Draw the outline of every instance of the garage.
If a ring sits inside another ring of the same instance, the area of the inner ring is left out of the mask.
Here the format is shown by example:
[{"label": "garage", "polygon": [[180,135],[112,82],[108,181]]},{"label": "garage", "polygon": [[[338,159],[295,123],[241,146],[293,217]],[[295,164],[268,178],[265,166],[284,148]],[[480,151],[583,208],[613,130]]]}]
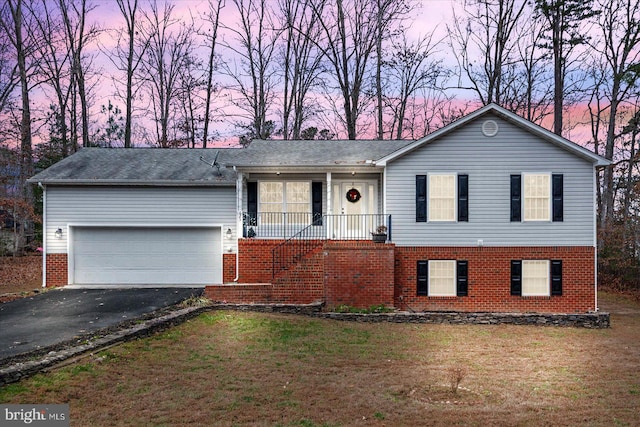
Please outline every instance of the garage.
[{"label": "garage", "polygon": [[222,283],[222,247],[220,227],[202,227],[198,226],[186,227],[88,227],[74,226],[69,229],[70,245],[69,282],[78,285],[199,285]]}]

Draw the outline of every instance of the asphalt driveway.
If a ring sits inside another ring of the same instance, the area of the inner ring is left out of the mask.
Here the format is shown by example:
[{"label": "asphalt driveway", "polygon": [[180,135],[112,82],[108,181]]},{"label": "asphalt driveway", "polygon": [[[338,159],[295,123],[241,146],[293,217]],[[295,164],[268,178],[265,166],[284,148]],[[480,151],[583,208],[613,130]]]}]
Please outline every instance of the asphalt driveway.
[{"label": "asphalt driveway", "polygon": [[61,288],[31,297],[0,304],[0,360],[12,358],[23,353],[32,352],[89,335],[101,329],[114,327],[126,321],[132,321],[157,310],[168,307],[194,295],[202,295],[203,288],[154,288],[132,289],[67,289]]}]

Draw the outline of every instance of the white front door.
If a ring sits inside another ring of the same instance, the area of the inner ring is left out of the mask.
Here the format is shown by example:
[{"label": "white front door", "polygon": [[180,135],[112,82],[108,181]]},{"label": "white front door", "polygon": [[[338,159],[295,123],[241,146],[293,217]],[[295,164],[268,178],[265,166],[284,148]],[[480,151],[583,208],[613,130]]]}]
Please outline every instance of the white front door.
[{"label": "white front door", "polygon": [[369,181],[361,180],[363,181],[334,181],[333,186],[333,202],[334,212],[333,237],[337,239],[368,239],[370,231],[374,231],[377,225],[375,216],[372,214],[377,214],[377,181],[373,180]]}]

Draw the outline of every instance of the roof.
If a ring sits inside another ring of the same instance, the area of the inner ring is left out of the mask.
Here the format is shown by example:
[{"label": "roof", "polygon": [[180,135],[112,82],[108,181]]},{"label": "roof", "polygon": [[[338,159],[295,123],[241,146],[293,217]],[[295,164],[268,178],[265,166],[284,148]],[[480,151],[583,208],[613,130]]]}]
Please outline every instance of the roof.
[{"label": "roof", "polygon": [[[232,168],[224,165],[231,164],[242,149],[168,149],[146,148],[84,148],[79,151],[30,178],[29,183],[41,182],[47,184],[70,184],[115,185],[187,185],[216,186],[235,185],[236,175]],[[212,164],[218,152],[217,163],[221,165],[220,172]]]},{"label": "roof", "polygon": [[[114,148],[84,148],[34,176],[28,182],[61,185],[118,185],[227,186],[235,185],[236,175],[235,166],[252,168],[291,167],[317,168],[365,166],[406,146],[413,141],[347,141],[302,141],[256,140],[246,148],[202,149]],[[212,166],[215,159],[218,166]]]},{"label": "roof", "polygon": [[539,137],[584,159],[593,163],[595,167],[608,166],[611,162],[605,158],[594,153],[585,148],[549,131],[495,104],[489,104],[426,136],[409,144],[402,148],[376,162],[380,165],[384,165],[420,147],[428,144],[478,118],[488,114],[492,113]]},{"label": "roof", "polygon": [[330,140],[326,141],[288,140],[254,140],[238,159],[235,165],[239,167],[265,167],[286,166],[290,167],[301,166],[309,167],[354,166],[365,165],[391,154],[413,142],[409,140]]}]

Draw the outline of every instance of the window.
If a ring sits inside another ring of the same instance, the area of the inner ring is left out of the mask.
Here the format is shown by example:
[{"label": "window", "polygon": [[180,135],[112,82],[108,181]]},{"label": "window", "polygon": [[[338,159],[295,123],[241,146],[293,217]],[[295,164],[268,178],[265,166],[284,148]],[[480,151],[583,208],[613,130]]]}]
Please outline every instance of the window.
[{"label": "window", "polygon": [[522,260],[522,296],[546,296],[550,295],[549,282],[549,261],[545,260]]},{"label": "window", "polygon": [[455,261],[429,261],[429,296],[455,296],[456,292],[455,269],[456,265]]},{"label": "window", "polygon": [[524,204],[523,209],[524,217],[524,221],[550,221],[551,204],[550,202],[551,196],[551,180],[549,174],[524,174]]},{"label": "window", "polygon": [[469,176],[465,174],[431,174],[429,175],[416,175],[416,179],[415,188],[416,192],[415,205],[416,209],[415,222],[427,222],[427,216],[429,221],[437,222],[440,221],[448,221],[469,222]]},{"label": "window", "polygon": [[564,219],[564,178],[563,174],[519,174],[510,176],[510,218],[511,222],[522,222],[524,214],[524,221],[545,221],[562,222]]},{"label": "window", "polygon": [[417,263],[417,296],[456,296],[460,297],[468,295],[468,261],[464,260],[433,260],[429,261],[420,259]]},{"label": "window", "polygon": [[292,223],[304,223],[308,222],[308,216],[311,212],[311,187],[309,182],[289,182],[267,181],[260,181],[258,186],[259,198],[259,211],[261,214],[261,220],[263,224],[277,224],[282,223],[283,219],[282,213],[287,213],[288,221]]},{"label": "window", "polygon": [[456,221],[456,175],[452,174],[433,174],[429,175],[428,198],[428,213],[429,221]]},{"label": "window", "polygon": [[511,263],[511,295],[526,296],[539,296],[562,295],[562,260],[513,260]]}]

